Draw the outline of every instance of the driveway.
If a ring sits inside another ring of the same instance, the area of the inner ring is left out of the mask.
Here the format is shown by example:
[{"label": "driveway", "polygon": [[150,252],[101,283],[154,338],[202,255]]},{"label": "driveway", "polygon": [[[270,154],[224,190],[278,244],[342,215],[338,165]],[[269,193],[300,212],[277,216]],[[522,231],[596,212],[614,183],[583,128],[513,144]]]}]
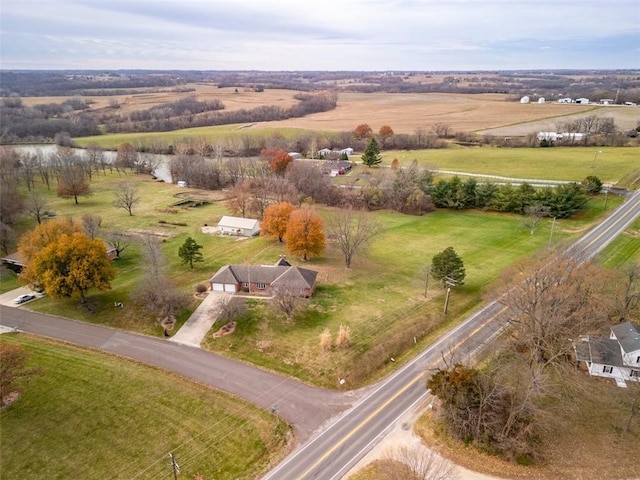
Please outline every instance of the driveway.
[{"label": "driveway", "polygon": [[207,296],[201,303],[181,328],[168,341],[199,348],[202,341],[215,322],[225,302],[231,298],[231,294],[227,293],[210,291]]},{"label": "driveway", "polygon": [[0,295],[0,305],[3,305],[13,307],[19,307],[23,305],[26,305],[31,302],[37,300],[37,299],[32,300],[19,305],[14,304],[14,299],[19,296],[25,294],[34,294],[38,297],[42,297],[44,295],[31,290],[25,287],[21,287],[16,289],[6,292]]}]

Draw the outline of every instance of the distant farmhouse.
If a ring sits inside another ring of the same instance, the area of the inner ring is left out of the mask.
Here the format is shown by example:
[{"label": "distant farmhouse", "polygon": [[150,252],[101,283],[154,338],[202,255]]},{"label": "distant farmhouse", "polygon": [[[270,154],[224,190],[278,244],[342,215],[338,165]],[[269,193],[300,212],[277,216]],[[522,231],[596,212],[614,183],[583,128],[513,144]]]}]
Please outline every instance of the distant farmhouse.
[{"label": "distant farmhouse", "polygon": [[584,363],[590,375],[613,379],[619,387],[627,388],[626,381],[640,382],[640,328],[629,322],[625,322],[611,327],[610,338],[592,337],[587,335],[581,336],[580,341],[573,344],[577,361]]},{"label": "distant farmhouse", "polygon": [[251,237],[259,234],[260,230],[259,220],[255,219],[229,216],[223,216],[217,226],[221,234],[226,235],[232,235],[246,237]]},{"label": "distant farmhouse", "polygon": [[584,140],[587,136],[587,133],[573,132],[560,133],[558,132],[538,132],[537,137],[538,141],[544,141],[542,140],[551,141],[567,141],[572,142]]},{"label": "distant farmhouse", "polygon": [[324,148],[317,151],[317,155],[321,158],[330,159],[338,159],[345,156],[349,156],[354,154],[354,149],[350,147],[337,150],[333,150],[328,148]]},{"label": "distant farmhouse", "polygon": [[268,296],[280,289],[286,290],[296,296],[305,297],[311,297],[316,287],[316,279],[318,272],[312,270],[296,267],[287,262],[286,257],[282,256],[274,265],[253,266],[249,265],[227,265],[220,268],[210,280],[212,291],[233,293],[244,292],[250,294],[263,295]]}]

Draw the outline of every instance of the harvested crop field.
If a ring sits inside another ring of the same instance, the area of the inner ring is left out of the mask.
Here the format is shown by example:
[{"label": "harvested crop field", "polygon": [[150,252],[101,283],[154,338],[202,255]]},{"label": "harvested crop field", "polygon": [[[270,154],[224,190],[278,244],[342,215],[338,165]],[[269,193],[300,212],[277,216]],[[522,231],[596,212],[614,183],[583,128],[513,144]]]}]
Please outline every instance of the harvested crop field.
[{"label": "harvested crop field", "polygon": [[353,131],[358,124],[368,123],[376,133],[382,125],[390,125],[396,133],[414,133],[417,127],[428,130],[438,122],[449,124],[453,131],[474,131],[490,129],[509,125],[568,116],[592,111],[600,107],[592,105],[579,105],[548,103],[544,104],[524,104],[507,100],[507,96],[500,94],[443,94],[437,93],[415,94],[365,93],[343,92],[339,94],[337,109],[330,111],[306,116],[302,118],[256,124],[253,128],[276,127],[295,127],[313,130]]},{"label": "harvested crop field", "polygon": [[[219,100],[224,104],[227,111],[233,111],[245,108],[250,109],[260,106],[273,105],[285,108],[297,103],[293,96],[300,92],[291,90],[269,89],[259,92],[249,89],[238,87],[237,91],[233,87],[222,88],[209,84],[189,84],[184,87],[196,89],[193,91],[174,91],[168,88],[158,89],[149,89],[149,93],[144,93],[106,96],[102,95],[91,96],[87,95],[81,98],[93,101],[90,107],[90,111],[98,111],[104,109],[111,110],[110,103],[115,99],[119,106],[119,113],[129,113],[133,111],[142,110],[169,103],[195,95],[199,101],[206,101]],[[22,103],[28,106],[40,104],[59,103],[75,97],[22,97]]]}]

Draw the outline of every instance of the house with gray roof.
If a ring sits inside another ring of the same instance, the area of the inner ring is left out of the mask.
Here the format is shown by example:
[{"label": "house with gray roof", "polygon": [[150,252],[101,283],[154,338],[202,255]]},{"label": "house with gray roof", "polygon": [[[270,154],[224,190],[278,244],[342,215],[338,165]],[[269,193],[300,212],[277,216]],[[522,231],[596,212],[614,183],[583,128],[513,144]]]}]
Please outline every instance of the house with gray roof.
[{"label": "house with gray roof", "polygon": [[263,265],[259,266],[247,265],[226,265],[220,268],[210,280],[212,291],[235,293],[242,292],[250,294],[269,296],[273,294],[274,290],[282,289],[301,297],[310,297],[314,292],[316,285],[316,280],[318,272],[311,270],[290,265],[283,256],[273,265]]},{"label": "house with gray roof", "polygon": [[614,379],[617,385],[621,387],[626,387],[626,381],[640,382],[640,328],[629,321],[610,327],[611,332],[609,338],[595,337],[587,335],[581,336],[580,341],[573,344],[577,361],[584,363],[590,375]]}]

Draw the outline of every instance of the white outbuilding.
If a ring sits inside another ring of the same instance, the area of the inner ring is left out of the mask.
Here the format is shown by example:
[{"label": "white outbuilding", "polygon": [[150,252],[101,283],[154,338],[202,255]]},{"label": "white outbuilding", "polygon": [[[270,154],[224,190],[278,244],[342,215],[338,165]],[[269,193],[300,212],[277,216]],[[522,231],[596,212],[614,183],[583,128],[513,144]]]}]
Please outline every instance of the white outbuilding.
[{"label": "white outbuilding", "polygon": [[520,103],[525,104],[531,103],[530,102],[530,97],[528,96],[524,96],[520,99]]},{"label": "white outbuilding", "polygon": [[256,236],[260,231],[259,221],[255,219],[227,216],[223,216],[217,226],[221,234],[248,237]]}]

